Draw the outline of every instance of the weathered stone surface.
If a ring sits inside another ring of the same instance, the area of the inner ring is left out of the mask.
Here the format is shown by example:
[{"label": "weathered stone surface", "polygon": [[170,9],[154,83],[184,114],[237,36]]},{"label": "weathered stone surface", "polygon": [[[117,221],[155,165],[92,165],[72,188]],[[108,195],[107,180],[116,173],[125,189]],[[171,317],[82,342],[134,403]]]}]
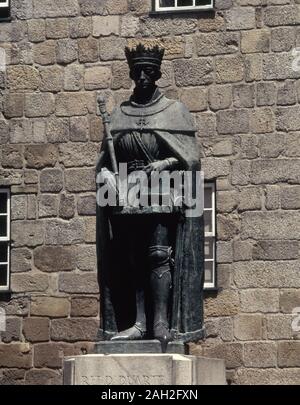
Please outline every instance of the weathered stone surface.
[{"label": "weathered stone surface", "polygon": [[44,343],[36,344],[34,348],[34,367],[51,368],[61,368],[62,366],[63,360],[65,356],[70,356],[74,354],[75,350],[74,345],[69,344],[65,343],[56,343],[53,342],[49,343]]},{"label": "weathered stone surface", "polygon": [[260,189],[257,187],[248,187],[246,188],[242,188],[239,194],[239,203],[238,210],[241,211],[260,210],[262,205],[262,199]]},{"label": "weathered stone surface", "polygon": [[209,317],[212,316],[216,317],[223,316],[228,316],[237,314],[239,310],[239,299],[238,292],[234,290],[225,290],[221,292],[215,297],[208,297],[205,302],[205,316]]},{"label": "weathered stone surface", "polygon": [[231,86],[227,85],[216,85],[209,88],[209,104],[211,109],[213,110],[217,110],[230,108],[232,101],[232,93]]},{"label": "weathered stone surface", "polygon": [[205,323],[207,338],[217,337],[218,336],[224,341],[232,341],[233,339],[233,322],[231,317],[222,317],[218,318],[213,318],[206,321]]},{"label": "weathered stone surface", "polygon": [[298,23],[300,18],[299,13],[298,6],[290,5],[283,6],[271,6],[266,9],[264,15],[264,21],[267,26],[294,25]]},{"label": "weathered stone surface", "polygon": [[99,289],[96,272],[92,272],[94,273],[79,274],[61,273],[59,276],[59,291],[67,293],[80,294],[99,294]]},{"label": "weathered stone surface", "polygon": [[76,251],[76,264],[79,270],[86,271],[95,271],[97,268],[97,264],[96,249],[94,245],[83,245],[81,246],[77,246]]},{"label": "weathered stone surface", "polygon": [[39,71],[40,71],[41,83],[40,88],[42,91],[55,92],[61,91],[63,87],[63,71],[61,67],[57,66],[50,66],[48,67],[41,67]]},{"label": "weathered stone surface", "polygon": [[273,28],[271,32],[271,47],[272,51],[277,52],[282,52],[289,51],[292,49],[295,37],[295,35],[294,31],[292,27],[281,27],[279,28]]},{"label": "weathered stone surface", "polygon": [[228,134],[247,133],[249,130],[249,114],[248,110],[244,109],[238,109],[234,110],[218,111],[216,115],[217,115],[217,130],[219,134]]},{"label": "weathered stone surface", "polygon": [[56,42],[53,40],[47,40],[49,41],[42,42],[34,45],[33,48],[33,54],[34,62],[40,65],[48,65],[55,64],[56,60]]},{"label": "weathered stone surface", "polygon": [[267,186],[266,189],[266,194],[265,205],[266,209],[270,210],[279,209],[280,207],[280,187],[278,186],[273,185],[271,186]]},{"label": "weathered stone surface", "polygon": [[212,158],[214,157],[210,158],[203,159],[203,164],[202,169],[205,174],[205,177],[207,180],[221,176],[225,176],[230,173],[229,172],[230,168],[228,163],[230,163],[224,159],[218,158]]},{"label": "weathered stone surface", "polygon": [[83,66],[77,65],[71,64],[73,65],[66,66],[64,70],[64,89],[68,91],[77,91],[82,89],[83,87],[83,80],[84,70]]},{"label": "weathered stone surface", "polygon": [[13,273],[24,272],[31,270],[32,265],[31,262],[32,255],[30,250],[26,248],[15,248],[11,250],[11,270]]},{"label": "weathered stone surface", "polygon": [[81,218],[77,218],[69,221],[65,221],[57,219],[49,220],[46,222],[45,241],[46,245],[67,245],[79,243],[84,241],[84,226],[83,222]]},{"label": "weathered stone surface", "polygon": [[128,66],[127,63],[123,62],[114,62],[112,66],[112,77],[111,88],[114,89],[126,88],[127,89],[131,88],[132,82],[132,81],[129,76]]},{"label": "weathered stone surface", "polygon": [[60,192],[63,187],[63,174],[61,170],[59,169],[45,169],[41,172],[40,177],[40,187],[42,192],[55,192],[53,193]]},{"label": "weathered stone surface", "polygon": [[11,236],[14,241],[14,246],[16,247],[27,246],[32,247],[37,246],[43,244],[44,238],[44,225],[42,221],[13,221],[11,227]]},{"label": "weathered stone surface", "polygon": [[31,42],[40,42],[45,41],[45,21],[42,19],[32,19],[27,22],[28,26],[28,37]]},{"label": "weathered stone surface", "polygon": [[11,289],[16,293],[20,292],[24,293],[35,292],[44,292],[48,289],[49,283],[48,276],[43,274],[36,274],[38,273],[32,274],[27,273],[23,274],[12,274],[11,279]]},{"label": "weathered stone surface", "polygon": [[66,18],[57,18],[55,19],[47,19],[46,22],[46,35],[47,39],[56,39],[65,38],[69,36],[69,28],[68,19]]},{"label": "weathered stone surface", "polygon": [[270,33],[268,30],[264,29],[258,29],[260,30],[242,31],[241,35],[241,49],[243,53],[256,53],[267,52],[269,51],[270,43]]},{"label": "weathered stone surface", "polygon": [[6,302],[2,301],[0,304],[0,308],[3,308],[5,311],[7,316],[13,315],[24,316],[28,315],[29,309],[29,298],[25,296],[21,297],[17,297],[11,296],[10,301]]},{"label": "weathered stone surface", "polygon": [[280,303],[280,310],[281,312],[291,314],[294,308],[300,307],[300,293],[299,289],[294,288],[292,289],[282,289],[280,292],[280,299],[279,297]]},{"label": "weathered stone surface", "polygon": [[47,120],[46,136],[49,143],[55,143],[66,142],[69,138],[69,123],[68,119],[64,119],[51,117],[51,118]]},{"label": "weathered stone surface", "polygon": [[85,115],[89,112],[94,112],[95,108],[95,102],[93,94],[82,92],[75,93],[69,92],[59,93],[56,98],[56,116],[65,116],[65,117]]},{"label": "weathered stone surface", "polygon": [[73,195],[69,195],[63,194],[60,197],[59,212],[59,216],[64,219],[69,219],[73,217],[75,213],[75,199]]},{"label": "weathered stone surface", "polygon": [[93,36],[95,37],[99,37],[108,36],[112,34],[117,35],[119,34],[120,24],[120,20],[119,16],[108,15],[106,16],[98,16],[92,17],[93,27]]},{"label": "weathered stone surface", "polygon": [[253,261],[249,263],[245,262],[238,262],[233,264],[233,270],[234,280],[238,288],[296,288],[300,286],[300,281],[298,277],[297,262],[295,261],[279,261],[269,262]]},{"label": "weathered stone surface", "polygon": [[225,13],[227,24],[227,28],[230,30],[239,30],[255,28],[255,9],[252,7],[233,7]]},{"label": "weathered stone surface", "polygon": [[233,239],[235,235],[239,233],[240,228],[240,224],[239,220],[237,216],[232,214],[224,215],[219,214],[217,217],[217,230],[219,238],[219,240],[229,240]]},{"label": "weathered stone surface", "polygon": [[288,241],[284,240],[278,241],[257,241],[253,249],[253,258],[256,260],[275,260],[296,259],[299,257],[299,242],[295,241]]},{"label": "weathered stone surface", "polygon": [[241,309],[243,312],[252,313],[260,312],[265,313],[270,313],[274,312],[274,313],[279,311],[279,293],[278,289],[251,289],[247,290],[241,290],[240,293]]},{"label": "weathered stone surface", "polygon": [[97,144],[91,143],[70,143],[68,144],[63,144],[59,146],[60,161],[63,163],[66,168],[75,167],[91,166],[95,166],[97,159],[99,147]]},{"label": "weathered stone surface", "polygon": [[79,14],[79,9],[77,0],[44,0],[42,4],[39,0],[33,0],[34,17],[41,18],[52,17],[50,18],[57,17],[64,17],[75,16]]},{"label": "weathered stone surface", "polygon": [[65,171],[65,176],[66,188],[69,192],[94,191],[96,188],[94,169],[69,169]]},{"label": "weathered stone surface", "polygon": [[91,24],[92,26],[91,18],[87,17],[87,18],[82,17],[78,17],[70,20],[69,19],[70,33],[71,38],[83,38],[88,37],[91,33]]},{"label": "weathered stone surface", "polygon": [[80,62],[94,62],[98,61],[99,56],[98,44],[98,40],[94,38],[90,37],[89,38],[79,39],[78,42],[78,57]]},{"label": "weathered stone surface", "polygon": [[197,86],[212,83],[213,79],[213,70],[212,59],[208,58],[200,58],[196,59],[187,61],[183,59],[176,60],[172,63],[174,63],[174,69],[175,79],[177,86],[181,87],[190,86]]},{"label": "weathered stone surface", "polygon": [[278,366],[281,367],[299,367],[300,363],[300,342],[279,342],[278,347]]},{"label": "weathered stone surface", "polygon": [[247,385],[250,380],[253,385],[298,385],[300,381],[300,374],[298,368],[290,369],[279,369],[275,368],[263,370],[254,369],[250,368],[245,368],[243,369],[239,369],[236,374],[234,380],[235,384],[243,385]]},{"label": "weathered stone surface", "polygon": [[141,22],[140,27],[140,32],[146,36],[150,36],[159,37],[168,35],[176,35],[189,34],[195,32],[197,28],[197,19],[193,18],[185,19],[178,18],[154,19],[149,17],[145,17]]},{"label": "weathered stone surface", "polygon": [[21,339],[21,318],[6,318],[6,330],[1,332],[1,338],[2,342],[6,343],[10,343],[14,341],[20,341]]},{"label": "weathered stone surface", "polygon": [[109,68],[101,66],[94,66],[96,67],[91,67],[86,69],[84,78],[85,88],[86,90],[103,89],[108,88],[110,84],[111,78],[111,72]]},{"label": "weathered stone surface", "polygon": [[242,340],[260,340],[262,337],[262,316],[259,314],[239,314],[234,319],[234,334],[237,339]]},{"label": "weathered stone surface", "polygon": [[24,156],[26,160],[26,167],[32,168],[39,169],[49,166],[54,166],[58,158],[58,151],[56,146],[50,144],[48,145],[30,145],[26,147]]},{"label": "weathered stone surface", "polygon": [[229,54],[234,53],[238,51],[238,44],[239,42],[237,33],[221,32],[214,32],[212,33],[202,33],[197,35],[195,39],[196,47],[198,56],[207,56],[225,54]]},{"label": "weathered stone surface", "polygon": [[85,242],[90,243],[95,243],[96,241],[96,218],[94,217],[86,217],[84,218],[85,228]]},{"label": "weathered stone surface", "polygon": [[216,342],[212,341],[202,345],[203,351],[203,355],[208,357],[224,359],[226,363],[226,368],[235,368],[241,366],[243,363],[243,348],[242,344],[237,342],[230,343],[222,343]]},{"label": "weathered stone surface", "polygon": [[55,108],[55,102],[54,95],[50,93],[35,93],[33,94],[27,94],[25,97],[25,115],[30,118],[35,117],[44,117],[49,115],[53,113]]},{"label": "weathered stone surface", "polygon": [[285,186],[281,188],[281,207],[284,209],[299,209],[300,207],[300,186]]},{"label": "weathered stone surface", "polygon": [[250,82],[256,80],[261,80],[262,78],[262,71],[263,67],[262,62],[262,56],[258,54],[254,54],[252,55],[246,55],[244,58],[245,74],[245,78],[247,82]]},{"label": "weathered stone surface", "polygon": [[14,93],[11,93],[7,94],[4,100],[4,109],[3,113],[6,118],[21,117],[23,116],[24,108],[24,98],[23,94]]},{"label": "weathered stone surface", "polygon": [[230,242],[219,241],[218,243],[217,241],[217,259],[216,257],[217,263],[231,263],[233,260],[233,256],[232,243]]},{"label": "weathered stone surface", "polygon": [[196,116],[196,121],[197,135],[199,138],[210,137],[214,137],[216,134],[216,118],[215,114],[209,112],[206,112],[202,113],[198,113]]},{"label": "weathered stone surface", "polygon": [[71,304],[71,316],[74,317],[94,317],[98,315],[99,309],[99,303],[96,297],[77,297],[72,299]]},{"label": "weathered stone surface", "polygon": [[228,55],[230,56],[218,57],[216,59],[216,83],[226,83],[235,82],[243,80],[244,76],[244,62],[242,56],[234,56]]},{"label": "weathered stone surface", "polygon": [[70,120],[70,140],[74,142],[80,142],[85,141],[88,139],[89,133],[89,121],[87,117],[71,117]]},{"label": "weathered stone surface", "polygon": [[8,85],[11,90],[36,90],[40,84],[40,80],[38,70],[31,66],[22,65],[18,66],[7,66],[7,81]]},{"label": "weathered stone surface", "polygon": [[104,61],[117,60],[121,60],[125,59],[125,55],[124,50],[126,43],[125,39],[116,37],[108,37],[104,39],[100,39],[99,44],[99,51],[100,59]]},{"label": "weathered stone surface", "polygon": [[56,50],[57,62],[64,65],[72,62],[76,60],[78,56],[78,48],[77,41],[72,39],[61,39],[57,41]]},{"label": "weathered stone surface", "polygon": [[266,331],[267,331],[266,335],[267,339],[274,340],[293,339],[297,337],[297,332],[292,330],[292,324],[294,316],[287,314],[273,314],[266,317]]},{"label": "weathered stone surface", "polygon": [[57,371],[49,370],[41,370],[33,369],[29,371],[28,371],[26,375],[25,381],[26,385],[61,385],[62,383],[62,378],[61,374]]},{"label": "weathered stone surface", "polygon": [[51,297],[45,296],[38,296],[36,297],[32,296],[31,299],[30,310],[31,316],[45,317],[58,318],[63,317],[67,317],[70,313],[70,303],[68,298]]},{"label": "weathered stone surface", "polygon": [[120,33],[122,37],[135,37],[137,34],[139,30],[139,18],[136,17],[131,15],[127,15],[123,17],[121,21]]},{"label": "weathered stone surface", "polygon": [[86,319],[78,318],[80,319],[72,318],[74,319],[52,320],[51,325],[51,339],[55,341],[59,341],[64,340],[71,342],[82,341],[96,341],[97,337],[98,327],[99,329],[98,320],[94,319]]},{"label": "weathered stone surface", "polygon": [[71,247],[51,246],[43,246],[34,250],[34,263],[36,268],[42,271],[47,272],[51,272],[66,271],[75,270],[76,266],[76,261],[74,255],[74,251]]},{"label": "weathered stone surface", "polygon": [[16,344],[0,344],[0,366],[3,367],[13,368],[18,367],[28,369],[32,366],[32,354],[30,350],[30,345],[27,343],[20,343]]},{"label": "weathered stone surface", "polygon": [[105,13],[106,11],[106,7],[105,9],[106,4],[106,0],[80,0],[78,1],[80,8],[81,13],[83,16],[96,15],[101,15]]},{"label": "weathered stone surface", "polygon": [[32,317],[24,319],[23,324],[23,332],[26,339],[31,342],[37,342],[48,341],[50,337],[49,330],[49,328],[50,324],[49,319],[43,318],[35,318]]},{"label": "weathered stone surface", "polygon": [[200,88],[187,89],[183,89],[183,90],[181,94],[181,100],[187,107],[191,112],[196,112],[206,110],[207,106],[207,92],[205,88],[204,88],[198,87]]},{"label": "weathered stone surface", "polygon": [[272,184],[282,182],[299,183],[299,176],[300,160],[292,159],[281,159],[273,160],[269,159],[267,160],[263,159],[261,160],[253,161],[251,167],[252,170],[251,175],[251,182],[255,184]]},{"label": "weathered stone surface", "polygon": [[4,120],[0,120],[0,145],[7,143],[9,139],[9,125]]},{"label": "weathered stone surface", "polygon": [[246,107],[253,107],[254,105],[254,99],[255,95],[254,90],[254,85],[244,84],[240,84],[238,85],[234,85],[233,88],[233,103],[234,107],[241,108]]},{"label": "weathered stone surface", "polygon": [[272,367],[276,367],[277,363],[277,348],[275,343],[266,342],[262,342],[256,343],[245,343],[244,348],[244,362],[246,367],[265,368]]},{"label": "weathered stone surface", "polygon": [[237,191],[233,190],[234,191],[222,191],[218,192],[217,197],[217,211],[222,213],[231,212],[237,207],[238,203],[238,195]]},{"label": "weathered stone surface", "polygon": [[261,157],[266,158],[270,157],[271,158],[275,158],[279,156],[284,153],[285,149],[285,135],[280,133],[276,133],[274,134],[261,135],[260,137],[259,142],[260,153]]},{"label": "weathered stone surface", "polygon": [[79,197],[77,204],[77,210],[79,215],[95,215],[96,213],[96,199],[95,195],[89,195],[87,196],[83,196]]},{"label": "weathered stone surface", "polygon": [[256,92],[256,96],[257,106],[272,105],[274,105],[276,101],[276,84],[272,82],[258,82],[256,86],[257,91]]},{"label": "weathered stone surface", "polygon": [[291,78],[300,78],[300,70],[293,70],[293,63],[294,57],[291,52],[282,53],[265,54],[263,57],[263,80],[278,80],[282,79],[283,80]]},{"label": "weathered stone surface", "polygon": [[17,169],[23,167],[23,148],[19,146],[9,145],[2,147],[2,166],[5,168],[13,168]]}]

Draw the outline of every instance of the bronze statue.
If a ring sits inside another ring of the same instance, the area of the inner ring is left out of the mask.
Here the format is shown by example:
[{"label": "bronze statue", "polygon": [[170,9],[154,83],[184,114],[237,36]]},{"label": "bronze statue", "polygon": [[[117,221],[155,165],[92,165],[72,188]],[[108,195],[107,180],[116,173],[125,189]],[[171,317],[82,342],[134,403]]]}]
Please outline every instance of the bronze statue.
[{"label": "bronze statue", "polygon": [[[101,326],[105,339],[118,340],[157,339],[166,345],[170,340],[189,341],[197,341],[203,337],[203,305],[204,253],[203,218],[202,214],[188,216],[185,206],[179,208],[172,204],[167,207],[163,206],[133,207],[105,207],[97,206],[97,242],[100,290],[101,294]],[[130,70],[130,76],[135,83],[135,88],[130,99],[114,109],[110,117],[106,114],[103,100],[98,100],[101,112],[104,118],[107,136],[103,142],[97,167],[97,175],[103,171],[109,171],[118,179],[118,165],[126,163],[129,175],[134,172],[143,172],[149,177],[163,171],[184,173],[189,171],[193,176],[193,188],[196,181],[196,172],[200,170],[200,165],[193,118],[184,105],[178,101],[169,99],[162,94],[155,83],[161,78],[161,66],[164,50],[157,46],[148,48],[140,43],[135,49],[126,48],[125,52]],[[158,193],[162,193],[161,186]]]}]

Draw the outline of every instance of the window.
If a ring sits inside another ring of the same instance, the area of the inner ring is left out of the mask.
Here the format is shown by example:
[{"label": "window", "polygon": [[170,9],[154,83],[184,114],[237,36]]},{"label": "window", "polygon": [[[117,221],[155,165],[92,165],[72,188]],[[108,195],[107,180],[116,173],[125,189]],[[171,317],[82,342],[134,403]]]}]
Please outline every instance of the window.
[{"label": "window", "polygon": [[9,260],[10,256],[9,252],[10,248],[10,193],[8,189],[0,189],[0,291],[7,291],[9,288]]},{"label": "window", "polygon": [[170,12],[171,11],[189,11],[198,10],[213,9],[213,0],[155,0],[155,11],[160,11],[158,12],[166,11]]},{"label": "window", "polygon": [[10,17],[10,0],[0,0],[0,20],[8,20]]},{"label": "window", "polygon": [[204,248],[205,254],[205,281],[204,288],[216,288],[216,274],[215,270],[216,264],[215,257],[216,247],[215,218],[215,183],[205,183],[204,190],[204,213],[205,235],[205,244]]}]

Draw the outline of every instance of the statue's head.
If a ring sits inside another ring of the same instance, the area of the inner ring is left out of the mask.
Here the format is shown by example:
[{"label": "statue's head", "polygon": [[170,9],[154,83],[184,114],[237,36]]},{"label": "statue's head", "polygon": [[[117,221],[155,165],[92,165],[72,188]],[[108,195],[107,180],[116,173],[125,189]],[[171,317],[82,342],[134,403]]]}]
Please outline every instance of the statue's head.
[{"label": "statue's head", "polygon": [[142,44],[138,44],[136,48],[131,49],[127,47],[125,48],[125,52],[128,63],[130,70],[130,75],[131,79],[135,82],[137,88],[142,90],[146,90],[150,87],[154,86],[156,81],[160,79],[161,75],[161,65],[164,53],[164,49],[157,46],[151,47],[146,47]]}]

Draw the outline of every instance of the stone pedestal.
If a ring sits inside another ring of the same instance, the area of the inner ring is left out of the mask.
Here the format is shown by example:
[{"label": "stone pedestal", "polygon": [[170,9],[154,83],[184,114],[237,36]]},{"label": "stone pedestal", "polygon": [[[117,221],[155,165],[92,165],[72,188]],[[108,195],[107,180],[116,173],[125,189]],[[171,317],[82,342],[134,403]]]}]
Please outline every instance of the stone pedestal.
[{"label": "stone pedestal", "polygon": [[140,354],[98,354],[84,355],[66,358],[64,362],[64,384],[67,385],[226,385],[225,372],[225,365],[223,360],[206,358],[179,354],[162,354],[146,353]]}]

